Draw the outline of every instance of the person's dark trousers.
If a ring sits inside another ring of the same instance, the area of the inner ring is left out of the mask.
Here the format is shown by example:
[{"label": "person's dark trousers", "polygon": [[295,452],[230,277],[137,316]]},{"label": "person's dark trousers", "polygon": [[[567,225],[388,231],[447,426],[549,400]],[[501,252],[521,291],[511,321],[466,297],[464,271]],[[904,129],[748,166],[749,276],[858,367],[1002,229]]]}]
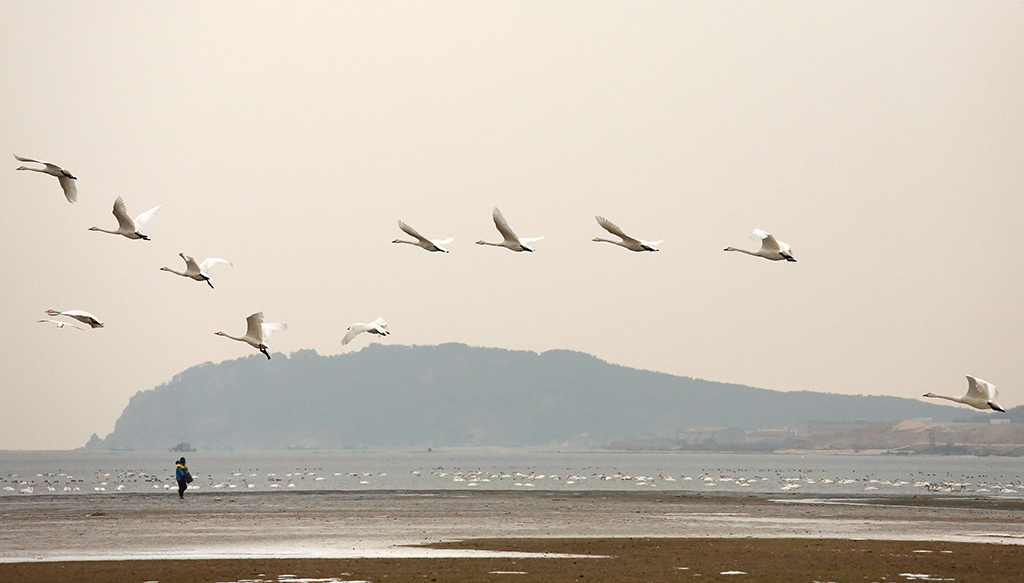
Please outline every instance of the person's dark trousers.
[{"label": "person's dark trousers", "polygon": [[178,488],[179,497],[182,498],[185,491],[187,487],[187,483],[183,480],[179,480],[178,482],[179,490]]}]

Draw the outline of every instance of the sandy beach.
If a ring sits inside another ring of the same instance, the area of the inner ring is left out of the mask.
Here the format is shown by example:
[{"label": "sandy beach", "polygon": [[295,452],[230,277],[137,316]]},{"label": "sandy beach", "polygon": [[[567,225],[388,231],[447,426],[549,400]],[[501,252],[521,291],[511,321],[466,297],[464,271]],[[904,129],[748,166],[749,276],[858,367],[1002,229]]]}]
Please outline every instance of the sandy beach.
[{"label": "sandy beach", "polygon": [[703,580],[814,581],[911,580],[902,574],[955,581],[1012,581],[1024,568],[1024,500],[939,496],[817,498],[783,494],[736,495],[732,494],[595,492],[377,492],[203,493],[181,499],[169,494],[6,497],[0,503],[0,581],[278,581],[283,574],[333,581],[433,580],[438,581],[672,581],[698,576]]}]

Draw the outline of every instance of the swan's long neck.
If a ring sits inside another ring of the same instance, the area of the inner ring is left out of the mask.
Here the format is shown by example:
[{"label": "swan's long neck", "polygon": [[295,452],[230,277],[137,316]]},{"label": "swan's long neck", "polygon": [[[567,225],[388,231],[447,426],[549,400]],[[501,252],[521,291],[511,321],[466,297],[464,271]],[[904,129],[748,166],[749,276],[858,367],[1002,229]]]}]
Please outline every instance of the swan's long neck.
[{"label": "swan's long neck", "polygon": [[393,243],[402,243],[420,246],[419,242],[403,240],[400,239],[396,239],[391,242]]},{"label": "swan's long neck", "polygon": [[598,237],[593,239],[594,242],[604,242],[611,243],[616,245],[625,246],[622,242]]},{"label": "swan's long neck", "polygon": [[502,243],[495,243],[483,241],[481,240],[482,241],[477,241],[476,244],[494,246],[500,246],[504,247],[505,245]]},{"label": "swan's long neck", "polygon": [[121,235],[122,233],[118,230],[108,230],[103,228],[97,227],[90,227],[89,231],[90,230],[93,231],[97,231],[105,233],[117,235]]},{"label": "swan's long neck", "polygon": [[748,249],[728,247],[723,250],[728,251],[732,251],[744,253],[755,256],[760,256],[758,252],[747,250]]},{"label": "swan's long neck", "polygon": [[961,403],[963,402],[960,397],[930,393],[929,392],[926,396],[934,398],[940,398],[956,402]]},{"label": "swan's long neck", "polygon": [[161,270],[170,272],[177,275],[189,277],[189,275],[188,274],[184,272],[180,272],[168,267],[162,267]]},{"label": "swan's long neck", "polygon": [[226,337],[233,340],[244,342],[248,343],[249,341],[247,338],[243,337],[236,337],[226,333],[220,332],[215,333],[219,335]]}]

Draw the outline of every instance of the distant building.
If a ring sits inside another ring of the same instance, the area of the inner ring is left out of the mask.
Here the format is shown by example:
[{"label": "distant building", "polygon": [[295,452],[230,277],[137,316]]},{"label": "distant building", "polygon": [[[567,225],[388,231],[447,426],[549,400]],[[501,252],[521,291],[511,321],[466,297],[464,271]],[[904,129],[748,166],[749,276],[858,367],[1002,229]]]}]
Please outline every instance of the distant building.
[{"label": "distant building", "polygon": [[802,436],[809,435],[827,435],[850,432],[862,429],[877,424],[862,420],[854,421],[815,421],[798,423],[797,428],[796,435]]},{"label": "distant building", "polygon": [[788,429],[781,429],[777,430],[759,430],[746,432],[747,443],[758,443],[777,444],[784,443],[796,437],[796,433]]},{"label": "distant building", "polygon": [[169,451],[174,452],[193,452],[197,451],[191,446],[191,444],[184,440],[183,440],[172,447],[171,447]]},{"label": "distant building", "polygon": [[676,432],[676,439],[683,444],[688,445],[713,444],[725,445],[730,444],[745,443],[747,440],[747,433],[743,429],[726,427],[700,427]]}]

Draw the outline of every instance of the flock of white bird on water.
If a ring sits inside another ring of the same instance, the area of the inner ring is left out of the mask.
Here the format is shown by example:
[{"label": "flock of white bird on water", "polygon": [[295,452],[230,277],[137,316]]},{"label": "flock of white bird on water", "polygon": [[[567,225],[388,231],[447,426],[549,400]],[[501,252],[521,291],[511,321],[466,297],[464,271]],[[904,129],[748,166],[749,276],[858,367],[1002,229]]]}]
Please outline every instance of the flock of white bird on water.
[{"label": "flock of white bird on water", "polygon": [[[466,470],[435,468],[431,470],[409,470],[408,476],[415,488],[439,489],[458,488],[513,489],[618,489],[634,487],[690,491],[715,489],[786,492],[806,488],[818,493],[895,492],[917,489],[930,492],[1014,494],[1024,488],[1021,480],[999,480],[989,476],[948,476],[944,478],[922,472],[909,472],[906,479],[867,475],[860,477],[837,477],[815,476],[799,471],[770,470],[759,472],[704,470],[694,475],[673,475],[663,471],[648,475],[581,471],[558,473],[512,470]],[[235,471],[226,476],[197,476],[190,489],[260,490],[293,489],[303,490],[342,489],[408,488],[411,482],[388,480],[387,472],[325,472],[321,469],[297,469],[283,474]],[[9,494],[135,492],[177,489],[175,480],[139,470],[98,471],[89,478],[80,478],[61,472],[38,473],[34,479],[24,479],[13,473],[1,480],[0,492]]]},{"label": "flock of white bird on water", "polygon": [[[983,410],[1005,411],[996,401],[999,394],[994,384],[968,375],[968,390],[964,395],[956,396],[927,393],[922,396],[949,400]],[[218,331],[214,334],[249,344],[270,359],[269,347],[266,343],[274,332],[288,329],[286,324],[265,322],[263,312],[256,312],[246,319],[246,333],[240,337]],[[89,230],[119,235],[136,240],[149,240],[148,236],[140,231],[160,209],[159,205],[133,218],[129,218],[123,198],[118,197],[113,204],[113,212],[119,228],[111,230],[91,226]],[[778,240],[772,234],[756,228],[750,238],[761,241],[761,246],[757,251],[726,246],[725,251],[740,252],[774,261],[796,262],[789,244]],[[19,166],[17,170],[40,172],[56,177],[68,202],[73,204],[77,199],[76,177],[64,168],[49,162],[14,155],[18,161],[39,165],[43,167]],[[544,237],[518,237],[496,206],[491,213],[496,228],[503,238],[500,242],[475,241],[480,245],[503,247],[515,252],[533,252],[534,248],[528,245]],[[597,223],[619,240],[596,237],[592,241],[612,243],[634,252],[657,252],[662,241],[646,241],[629,236],[617,225],[601,216],[596,216]],[[180,272],[164,266],[161,270],[206,283],[213,289],[208,270],[214,265],[231,263],[221,258],[209,258],[200,263],[184,253],[179,253],[187,268]],[[431,252],[450,252],[442,246],[450,244],[455,238],[439,240],[428,239],[399,219],[398,228],[416,240],[396,239],[392,242],[414,245]],[[387,323],[379,317],[371,323],[352,323],[341,342],[346,345],[362,332],[384,336],[390,334]],[[74,309],[70,310],[46,310],[46,315],[70,318],[93,328],[103,327],[104,323],[88,312]],[[70,327],[82,330],[79,326],[60,320],[42,319],[38,322],[55,324],[59,328]]]}]

